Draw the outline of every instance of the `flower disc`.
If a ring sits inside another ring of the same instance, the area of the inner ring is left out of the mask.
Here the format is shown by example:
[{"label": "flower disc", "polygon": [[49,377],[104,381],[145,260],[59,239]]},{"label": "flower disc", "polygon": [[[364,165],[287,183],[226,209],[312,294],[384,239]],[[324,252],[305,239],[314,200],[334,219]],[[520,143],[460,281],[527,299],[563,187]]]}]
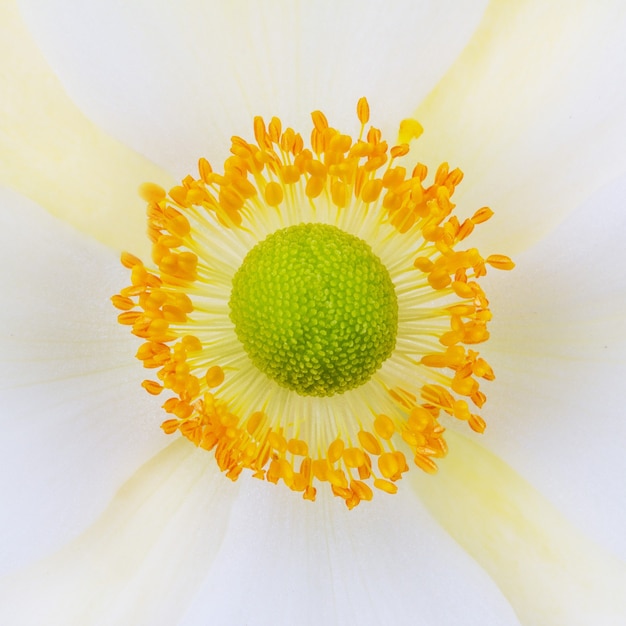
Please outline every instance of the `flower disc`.
[{"label": "flower disc", "polygon": [[354,137],[331,127],[322,111],[313,111],[309,148],[301,135],[274,116],[267,124],[260,116],[253,120],[254,142],[235,136],[221,174],[201,157],[197,176],[189,175],[168,191],[148,182],[139,191],[147,203],[148,234],[152,242],[152,269],[130,253],[123,253],[122,262],[130,271],[130,284],[111,299],[120,312],[118,320],[144,341],[135,355],[156,375],[141,384],[150,395],[166,394],[163,407],[168,416],[161,426],[165,434],[179,433],[197,446],[213,452],[219,468],[233,481],[246,469],[256,478],[283,485],[313,501],[322,483],[351,508],[372,498],[375,490],[392,495],[409,466],[407,453],[419,469],[432,474],[448,450],[444,435],[449,422],[465,422],[473,431],[482,432],[487,424],[478,412],[487,400],[481,382],[494,380],[494,372],[475,347],[489,338],[490,304],[479,283],[488,268],[511,269],[514,263],[505,255],[482,256],[475,247],[463,248],[464,240],[494,213],[486,206],[459,221],[452,198],[464,174],[442,162],[427,183],[428,168],[419,162],[408,170],[410,143],[422,130],[416,119],[400,122],[399,144],[390,146],[377,128],[369,126],[369,105],[364,97],[356,105],[360,129]]},{"label": "flower disc", "polygon": [[398,306],[393,284],[387,270],[366,242],[333,226],[324,224],[301,224],[274,232],[250,251],[234,277],[230,302],[231,316],[238,337],[251,360],[261,371],[281,385],[303,395],[330,396],[359,386],[367,381],[394,349],[397,328]]}]

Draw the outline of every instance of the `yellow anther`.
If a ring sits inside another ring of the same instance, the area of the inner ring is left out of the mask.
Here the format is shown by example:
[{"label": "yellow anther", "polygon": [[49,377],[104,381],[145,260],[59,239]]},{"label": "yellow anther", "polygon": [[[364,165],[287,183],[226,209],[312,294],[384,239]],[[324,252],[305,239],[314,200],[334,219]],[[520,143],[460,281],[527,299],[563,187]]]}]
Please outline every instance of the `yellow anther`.
[{"label": "yellow anther", "polygon": [[350,148],[349,154],[349,158],[359,158],[371,155],[373,151],[373,147],[368,143],[361,141],[359,141]]},{"label": "yellow anther", "polygon": [[389,494],[393,494],[397,493],[398,489],[397,485],[389,481],[376,478],[373,483],[376,488]]},{"label": "yellow anther", "polygon": [[404,181],[406,174],[406,169],[403,167],[395,167],[391,168],[384,173],[382,180],[384,188],[394,188],[399,186]]},{"label": "yellow anther", "polygon": [[174,414],[181,419],[185,419],[191,416],[193,412],[193,408],[187,403],[181,400],[176,406],[174,410]]},{"label": "yellow anther", "polygon": [[432,474],[436,473],[438,469],[436,463],[432,459],[427,456],[416,454],[414,458],[414,463],[421,469],[427,473]]},{"label": "yellow anther", "polygon": [[[381,131],[378,128],[370,127],[367,134],[367,140],[373,147],[375,152],[379,152],[377,149],[381,141],[382,135]],[[381,146],[382,150],[386,148],[386,146]]]},{"label": "yellow anther", "polygon": [[378,459],[378,467],[380,471],[385,478],[391,478],[396,476],[400,471],[400,465],[397,458],[394,453],[387,452],[389,453],[383,453]]},{"label": "yellow anther", "polygon": [[365,431],[358,431],[358,438],[359,442],[364,449],[371,454],[378,455],[382,453],[382,447],[380,443],[376,437],[370,433]]},{"label": "yellow anther", "polygon": [[422,431],[431,426],[433,422],[433,417],[424,407],[418,406],[414,406],[409,414],[408,425],[416,431]]},{"label": "yellow anther", "polygon": [[383,187],[383,183],[381,179],[374,179],[376,180],[371,180],[365,183],[362,189],[361,194],[361,199],[365,202],[369,203],[374,202],[378,199]]},{"label": "yellow anther", "polygon": [[415,268],[420,270],[423,272],[428,273],[432,271],[434,267],[433,262],[427,257],[419,257],[415,259],[413,264]]},{"label": "yellow anther", "polygon": [[330,463],[334,463],[338,461],[341,457],[343,453],[345,447],[344,443],[341,439],[337,439],[328,447],[327,457]]},{"label": "yellow anther", "polygon": [[329,476],[329,481],[332,485],[341,489],[348,489],[348,481],[345,474],[342,470],[332,470]]},{"label": "yellow anther", "polygon": [[284,453],[287,448],[287,443],[284,437],[279,433],[273,431],[268,434],[268,441],[269,445],[280,453]]},{"label": "yellow anther", "polygon": [[434,354],[429,354],[422,357],[420,361],[422,364],[428,367],[438,368],[449,367],[450,365],[450,360],[447,354],[443,353],[438,353]]},{"label": "yellow anther", "polygon": [[331,197],[334,204],[339,208],[344,208],[348,203],[348,186],[344,183],[335,179],[331,184]]},{"label": "yellow anther", "polygon": [[156,395],[160,394],[164,387],[158,383],[154,381],[149,380],[145,380],[142,382],[142,386],[150,395]]},{"label": "yellow anther", "polygon": [[311,176],[308,181],[306,185],[305,192],[310,199],[314,199],[320,195],[324,189],[325,183],[325,179],[321,177],[317,176]]},{"label": "yellow anther", "polygon": [[493,216],[493,211],[488,207],[483,207],[475,212],[471,219],[474,224],[479,224],[485,222]]},{"label": "yellow anther", "polygon": [[170,419],[165,421],[161,424],[161,428],[162,428],[165,434],[172,434],[178,430],[180,423],[178,419]]},{"label": "yellow anther", "polygon": [[356,447],[352,447],[344,450],[343,455],[343,459],[347,467],[355,468],[365,464],[365,455],[361,449]]},{"label": "yellow anther", "polygon": [[454,415],[457,419],[464,420],[470,420],[470,412],[469,407],[467,402],[463,400],[457,400],[454,405]]},{"label": "yellow anther", "polygon": [[408,144],[413,140],[419,138],[423,132],[423,127],[417,120],[410,118],[401,121],[398,136],[398,143],[403,144]]},{"label": "yellow anther", "polygon": [[424,385],[421,390],[421,397],[427,402],[435,406],[451,408],[453,405],[454,401],[451,395],[446,389],[438,385],[432,385]]},{"label": "yellow anther", "polygon": [[152,183],[143,183],[139,188],[139,194],[142,199],[149,203],[153,202],[157,203],[166,198],[166,193],[164,189],[160,186],[156,184]]},{"label": "yellow anther", "polygon": [[235,189],[225,186],[221,186],[219,192],[218,200],[222,208],[228,212],[234,212],[238,211],[243,207],[244,199]]},{"label": "yellow anther", "polygon": [[265,147],[267,134],[264,121],[262,117],[256,116],[253,121],[253,125],[254,135],[257,142],[260,147]]},{"label": "yellow anther", "polygon": [[[292,184],[298,182],[301,174],[299,169],[293,165],[285,165],[280,170],[280,175],[283,183],[288,184]],[[281,199],[278,203],[283,200],[281,196]],[[269,206],[277,206],[276,204]],[[267,188],[265,193],[267,194]],[[266,199],[267,202],[267,195]]]},{"label": "yellow anther", "polygon": [[482,417],[476,414],[472,414],[469,419],[468,422],[473,431],[480,433],[483,433],[486,427],[486,423]]},{"label": "yellow anther", "polygon": [[278,463],[278,472],[280,476],[284,481],[287,486],[292,487],[294,479],[294,474],[293,469],[289,462],[285,459],[281,459]]},{"label": "yellow anther", "polygon": [[169,322],[175,322],[182,323],[186,321],[187,317],[185,313],[177,307],[169,305],[165,305],[162,309],[163,318]]},{"label": "yellow anther", "polygon": [[123,252],[121,255],[121,262],[124,267],[131,269],[135,266],[141,266],[143,265],[141,260],[135,256],[127,252]]},{"label": "yellow anther", "polygon": [[413,448],[418,446],[422,446],[426,441],[426,439],[423,434],[413,431],[408,428],[404,428],[401,433],[402,439]]},{"label": "yellow anther", "polygon": [[362,481],[358,480],[352,480],[350,483],[350,488],[357,496],[360,500],[364,500],[368,501],[373,498],[373,491],[367,484]]},{"label": "yellow anther", "polygon": [[317,459],[312,462],[312,471],[314,476],[321,482],[328,482],[332,471],[329,461],[325,459]]},{"label": "yellow anther", "polygon": [[128,297],[123,296],[119,295],[115,295],[110,298],[114,306],[119,309],[125,311],[131,310],[135,305],[132,299]]},{"label": "yellow anther", "polygon": [[315,129],[319,132],[323,132],[328,126],[328,122],[326,116],[320,111],[314,111],[311,115],[312,119]]},{"label": "yellow anther", "polygon": [[205,377],[208,387],[211,388],[217,387],[223,383],[225,377],[223,369],[219,366],[213,366],[208,369]]},{"label": "yellow anther", "polygon": [[188,205],[187,200],[188,189],[182,186],[175,186],[169,190],[169,195],[172,200],[176,203],[182,207],[186,207]]},{"label": "yellow anther", "polygon": [[395,431],[395,427],[393,421],[389,416],[383,414],[379,414],[376,418],[374,422],[374,427],[378,435],[385,440],[389,440],[393,435]]},{"label": "yellow anther", "polygon": [[278,144],[280,140],[282,125],[280,119],[276,117],[272,117],[269,125],[268,130],[269,135],[272,142]]},{"label": "yellow anther", "polygon": [[363,126],[369,122],[370,114],[370,110],[367,98],[363,97],[358,100],[357,107],[357,115],[360,122]]},{"label": "yellow anther", "polygon": [[128,311],[118,315],[118,323],[125,325],[132,325],[142,318],[142,314],[140,312],[132,311]]},{"label": "yellow anther", "polygon": [[439,270],[436,269],[429,273],[428,280],[429,284],[436,290],[440,290],[446,288],[452,283],[449,273],[443,269]]},{"label": "yellow anther", "polygon": [[287,128],[281,137],[280,142],[281,149],[288,153],[292,152],[296,153],[300,151],[296,149],[296,142],[297,138],[292,128]]},{"label": "yellow anther", "polygon": [[350,150],[352,143],[352,138],[348,135],[337,134],[331,139],[327,153],[328,156],[333,153],[338,153],[338,155],[342,155]]},{"label": "yellow anther", "polygon": [[451,285],[452,288],[457,295],[462,298],[468,298],[473,297],[474,293],[473,289],[466,283],[458,281],[454,281]]},{"label": "yellow anther", "polygon": [[257,195],[257,190],[255,186],[249,181],[241,175],[233,175],[230,182],[235,190],[245,199],[249,199]]},{"label": "yellow anther", "polygon": [[393,147],[390,151],[392,158],[398,158],[407,155],[409,152],[409,145],[406,143],[404,143]]},{"label": "yellow anther", "polygon": [[271,182],[266,185],[264,194],[265,200],[269,206],[275,207],[279,205],[283,200],[284,195],[281,185],[275,182]]},{"label": "yellow anther", "polygon": [[287,450],[292,454],[300,456],[308,456],[308,444],[304,441],[297,439],[290,439],[287,444]]},{"label": "yellow anther", "polygon": [[[193,305],[190,299],[185,293],[178,293],[168,294],[168,299],[167,301],[177,308],[186,313],[190,313],[194,310]],[[195,336],[195,343],[192,345],[198,346],[198,340]],[[201,348],[195,348],[198,350]]]},{"label": "yellow anther", "polygon": [[264,420],[264,414],[259,411],[252,413],[246,424],[246,429],[249,435],[253,435],[259,428]]},{"label": "yellow anther", "polygon": [[487,380],[494,380],[495,376],[493,371],[489,364],[482,358],[478,358],[472,366],[472,371],[474,375],[478,376]]},{"label": "yellow anther", "polygon": [[321,178],[325,177],[328,171],[326,166],[318,160],[312,159],[306,162],[305,168],[306,172],[307,172],[313,176],[317,176]]},{"label": "yellow anther", "polygon": [[182,344],[186,351],[191,352],[200,352],[202,349],[202,344],[200,340],[196,336],[190,335],[185,335],[182,339]]},{"label": "yellow anther", "polygon": [[486,262],[493,267],[497,269],[505,270],[509,270],[514,269],[515,265],[512,260],[508,257],[504,255],[500,255],[494,254],[487,257]]}]

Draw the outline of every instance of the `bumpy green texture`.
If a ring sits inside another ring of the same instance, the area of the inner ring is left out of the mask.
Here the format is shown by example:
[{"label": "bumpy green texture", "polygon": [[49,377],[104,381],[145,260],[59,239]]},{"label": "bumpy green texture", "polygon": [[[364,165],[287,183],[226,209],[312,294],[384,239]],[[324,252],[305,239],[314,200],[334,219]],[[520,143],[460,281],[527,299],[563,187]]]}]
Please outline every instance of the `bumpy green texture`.
[{"label": "bumpy green texture", "polygon": [[324,224],[301,224],[274,232],[250,251],[233,278],[230,306],[230,316],[239,339],[254,365],[277,383],[302,395],[329,396],[355,388],[365,383],[391,354],[395,346],[398,314],[397,297],[388,271],[366,242],[333,226]]}]

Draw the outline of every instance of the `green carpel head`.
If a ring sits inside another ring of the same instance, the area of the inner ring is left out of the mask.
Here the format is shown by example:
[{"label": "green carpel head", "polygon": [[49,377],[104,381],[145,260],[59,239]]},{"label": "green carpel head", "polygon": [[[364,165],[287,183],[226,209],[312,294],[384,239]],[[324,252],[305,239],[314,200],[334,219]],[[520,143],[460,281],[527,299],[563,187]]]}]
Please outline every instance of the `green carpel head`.
[{"label": "green carpel head", "polygon": [[276,231],[249,251],[233,278],[230,302],[230,315],[238,338],[253,364],[270,378],[301,395],[330,396],[358,387],[370,379],[394,350],[397,332],[398,308],[394,286],[387,270],[366,242],[331,225],[315,223],[298,225]]}]

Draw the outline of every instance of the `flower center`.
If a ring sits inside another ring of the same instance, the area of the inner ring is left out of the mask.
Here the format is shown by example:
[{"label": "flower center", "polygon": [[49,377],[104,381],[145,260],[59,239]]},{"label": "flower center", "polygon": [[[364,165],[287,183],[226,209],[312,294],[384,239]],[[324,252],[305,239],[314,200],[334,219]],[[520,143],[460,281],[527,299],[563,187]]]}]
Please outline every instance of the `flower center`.
[{"label": "flower center", "polygon": [[277,383],[302,395],[330,396],[358,387],[371,378],[393,351],[397,332],[398,308],[394,287],[387,270],[366,242],[333,226],[325,224],[299,224],[273,233],[249,252],[234,277],[230,303],[230,316],[235,326],[236,334],[254,365]]},{"label": "flower center", "polygon": [[487,400],[481,384],[494,379],[494,372],[475,347],[489,338],[490,304],[479,282],[490,268],[508,270],[515,264],[499,253],[483,257],[475,247],[464,248],[464,240],[494,213],[486,206],[459,220],[452,197],[464,174],[443,162],[429,178],[427,165],[411,162],[409,142],[422,131],[414,119],[401,122],[398,145],[389,146],[379,129],[370,126],[368,101],[362,97],[356,106],[360,129],[354,137],[331,127],[322,111],[313,111],[310,143],[275,116],[268,123],[258,116],[253,123],[255,143],[235,136],[221,174],[201,157],[197,175],[190,174],[168,191],[148,182],[139,189],[147,203],[148,235],[153,244],[151,265],[126,252],[121,256],[132,283],[112,297],[120,321],[142,340],[136,355],[154,375],[141,383],[148,394],[165,394],[163,432],[180,435],[213,454],[220,469],[233,481],[245,470],[257,478],[284,485],[312,501],[323,484],[351,508],[373,497],[374,489],[392,495],[411,461],[428,474],[437,472],[437,461],[448,454],[444,433],[449,424],[462,422],[479,434],[487,425],[478,412]]}]

